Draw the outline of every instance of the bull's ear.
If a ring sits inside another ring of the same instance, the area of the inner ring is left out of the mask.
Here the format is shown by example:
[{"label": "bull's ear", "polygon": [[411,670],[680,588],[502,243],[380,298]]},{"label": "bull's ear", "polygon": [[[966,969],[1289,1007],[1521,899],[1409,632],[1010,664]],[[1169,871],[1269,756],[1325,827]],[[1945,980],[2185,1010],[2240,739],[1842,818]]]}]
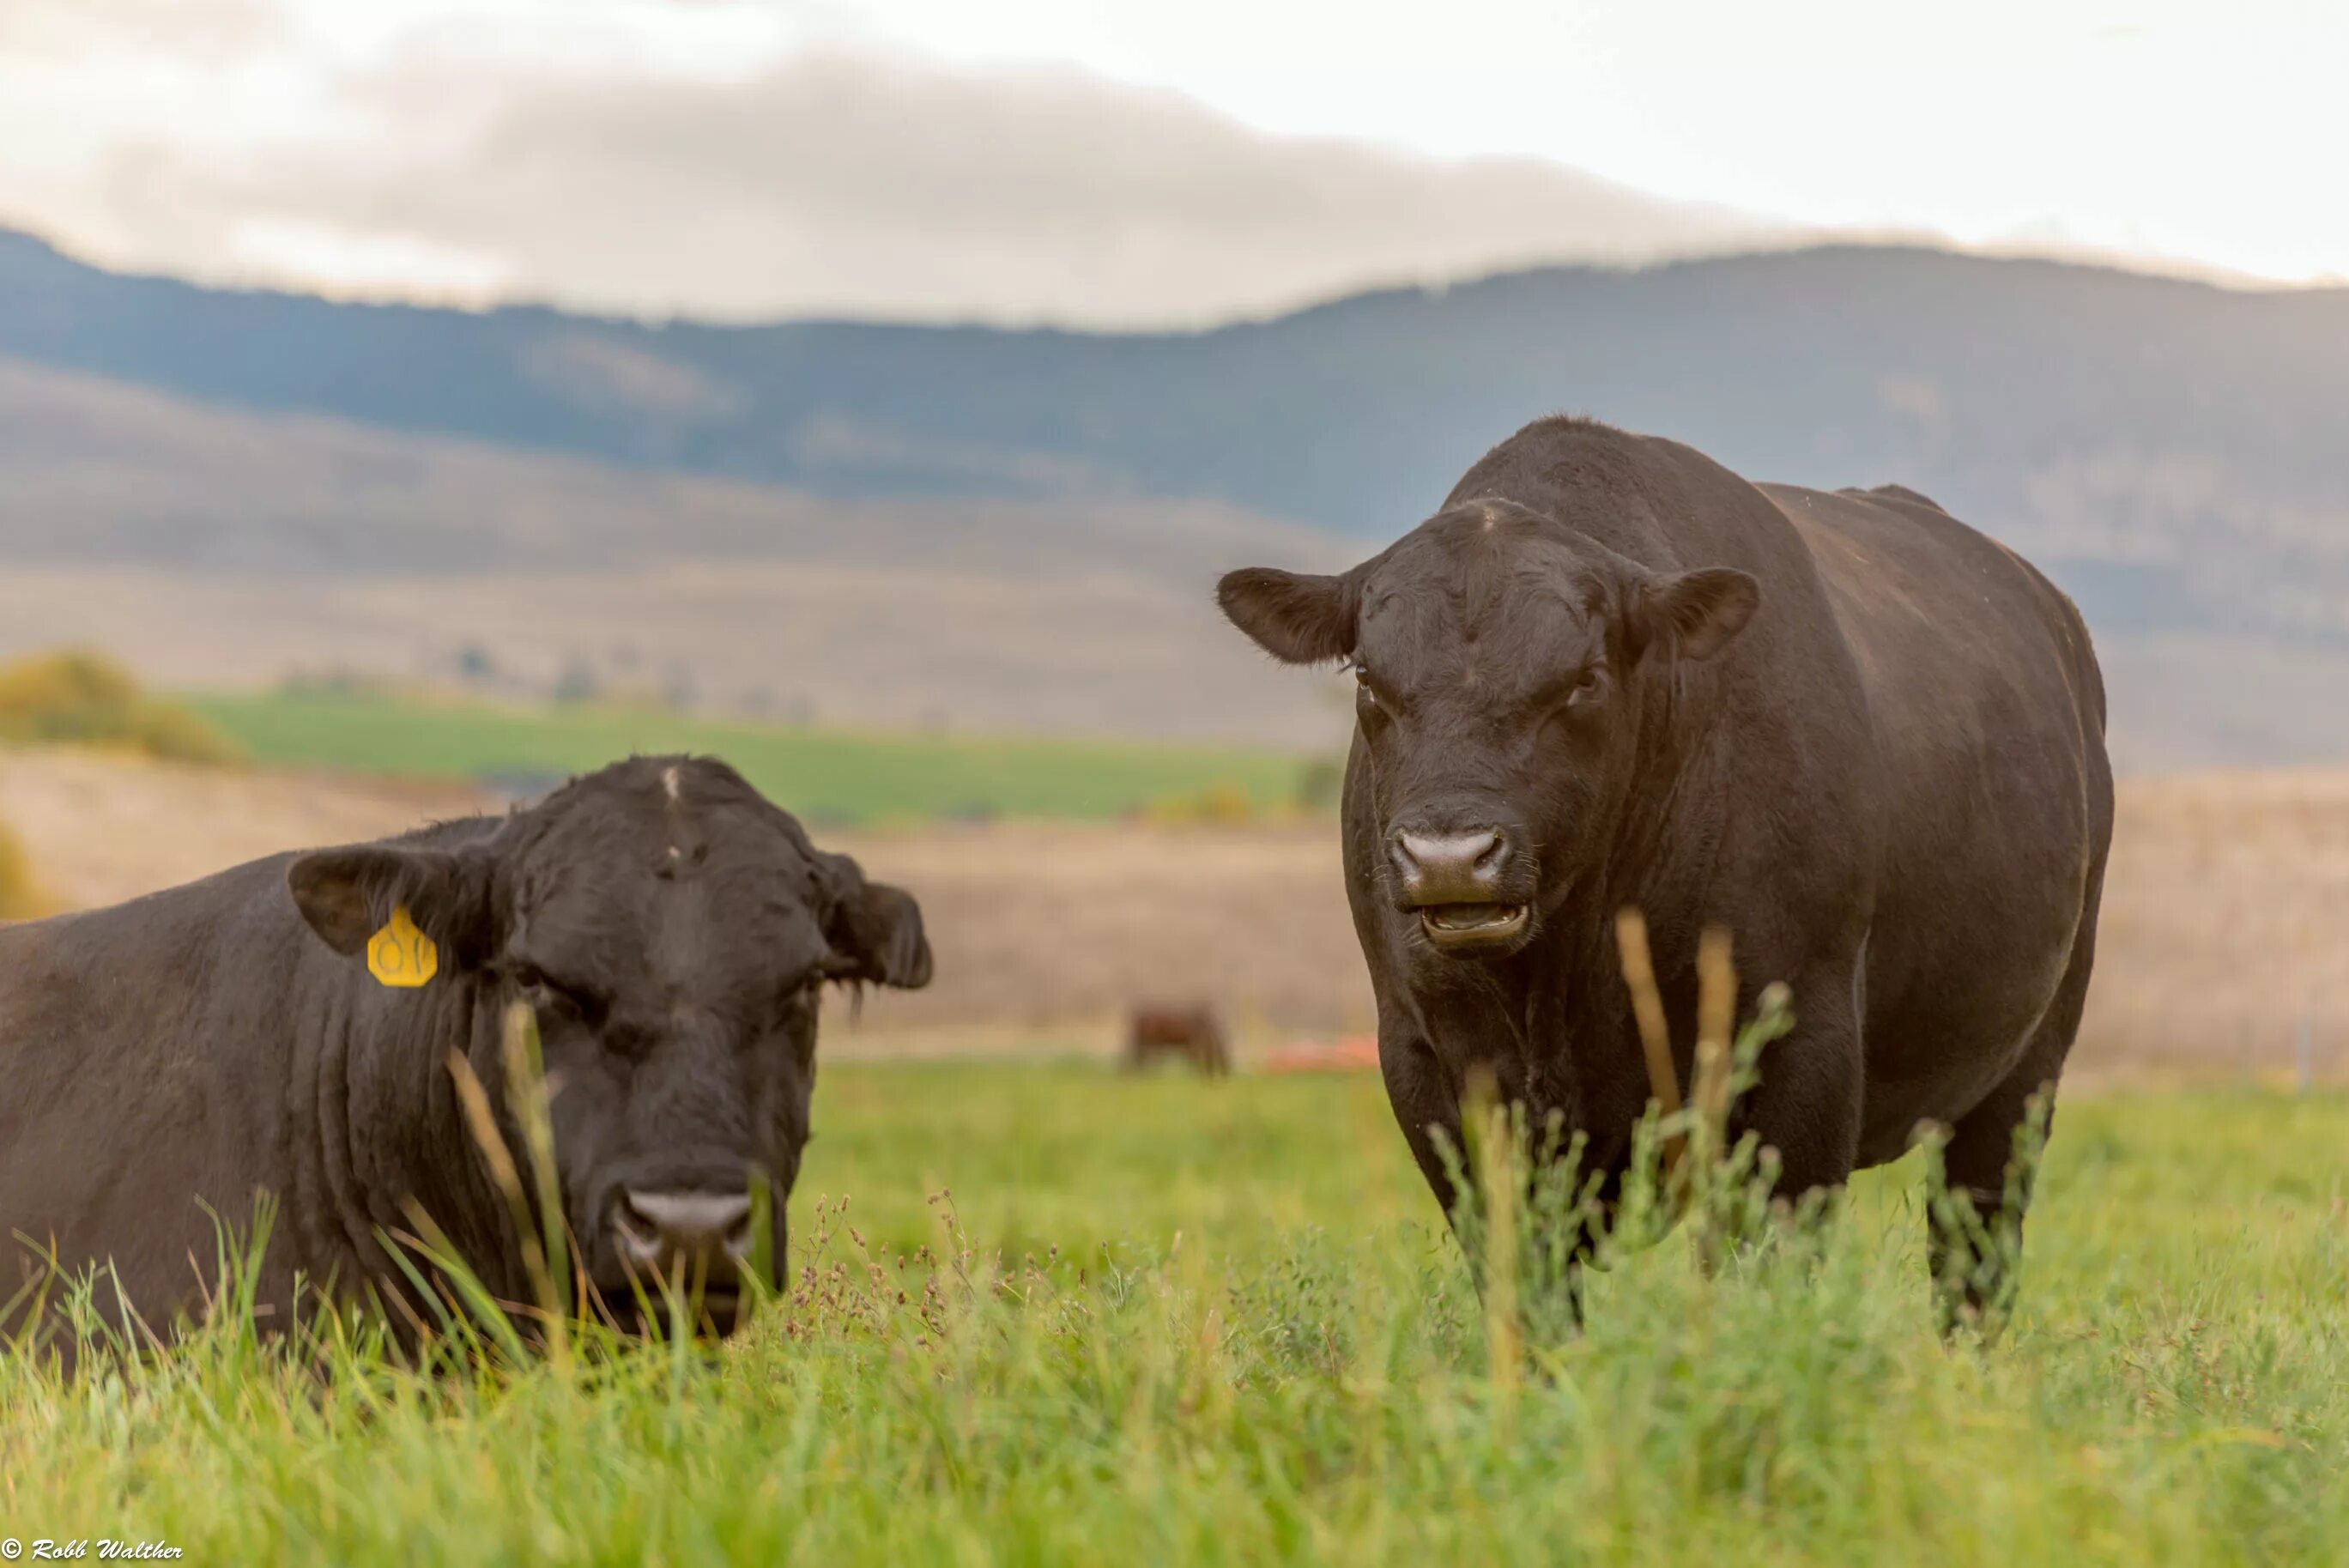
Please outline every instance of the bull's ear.
[{"label": "bull's ear", "polygon": [[835,903],[824,934],[838,961],[832,977],[912,989],[926,986],[932,975],[932,957],[917,901],[898,887],[866,881],[853,859],[844,855],[826,855],[834,880]]},{"label": "bull's ear", "polygon": [[286,880],[293,898],[307,924],[337,953],[357,956],[403,906],[415,924],[443,951],[460,960],[478,958],[491,948],[490,875],[487,857],[364,844],[303,854],[289,868]]},{"label": "bull's ear", "polygon": [[1744,572],[1727,568],[1708,568],[1642,580],[1634,589],[1631,599],[1630,635],[1635,654],[1651,653],[1665,659],[1708,659],[1722,650],[1745,628],[1761,602],[1758,582]]},{"label": "bull's ear", "polygon": [[1350,575],[1327,575],[1294,573],[1273,568],[1245,568],[1226,573],[1219,582],[1216,599],[1227,620],[1275,657],[1288,664],[1306,665],[1336,661],[1350,655],[1356,641],[1359,590]]}]

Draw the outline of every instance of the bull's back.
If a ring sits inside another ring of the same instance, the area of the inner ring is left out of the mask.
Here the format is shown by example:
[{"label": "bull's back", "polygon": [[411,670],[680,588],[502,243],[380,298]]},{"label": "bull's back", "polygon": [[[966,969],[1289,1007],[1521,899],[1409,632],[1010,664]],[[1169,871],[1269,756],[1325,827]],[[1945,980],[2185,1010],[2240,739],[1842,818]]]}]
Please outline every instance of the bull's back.
[{"label": "bull's back", "polygon": [[1875,1158],[1895,1152],[1919,1118],[1955,1120],[2014,1068],[2061,985],[2091,909],[2112,824],[2103,685],[2085,628],[2072,604],[2017,555],[1910,491],[1834,492],[1763,486],[1807,544],[1862,680],[1881,786],[1878,865],[1866,978],[1869,1082],[1864,1141]]}]

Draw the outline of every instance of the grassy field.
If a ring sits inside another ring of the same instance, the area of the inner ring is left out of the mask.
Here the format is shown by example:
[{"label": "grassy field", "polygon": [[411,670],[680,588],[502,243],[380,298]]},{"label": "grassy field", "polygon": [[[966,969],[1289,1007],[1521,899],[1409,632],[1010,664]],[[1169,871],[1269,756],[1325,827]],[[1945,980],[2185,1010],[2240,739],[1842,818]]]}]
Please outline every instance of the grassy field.
[{"label": "grassy field", "polygon": [[772,798],[812,820],[858,822],[968,814],[1052,818],[1102,818],[1213,790],[1260,810],[1295,802],[1305,758],[1269,751],[1172,747],[1100,741],[875,734],[714,722],[660,709],[580,706],[525,709],[359,695],[274,693],[203,696],[188,701],[258,762],[449,779],[557,776],[591,769],[632,753],[688,751],[723,756]]},{"label": "grassy field", "polygon": [[568,1367],[532,1361],[423,1379],[345,1348],[323,1381],[236,1334],[214,1330],[153,1365],[65,1385],[16,1361],[0,1365],[0,1535],[165,1540],[192,1563],[1583,1562],[1611,1563],[2328,1563],[2349,1561],[2349,1099],[2239,1092],[2080,1099],[2060,1114],[2032,1228],[2023,1306],[2004,1342],[1945,1347],[1932,1330],[1922,1272],[1916,1161],[1863,1180],[1816,1258],[1767,1257],[1706,1276],[1682,1233],[1596,1280],[1587,1334],[1495,1360],[1475,1299],[1370,1078],[1131,1081],[1081,1068],[868,1067],[827,1071],[793,1222],[797,1283],[789,1308],[714,1351],[658,1346]]}]

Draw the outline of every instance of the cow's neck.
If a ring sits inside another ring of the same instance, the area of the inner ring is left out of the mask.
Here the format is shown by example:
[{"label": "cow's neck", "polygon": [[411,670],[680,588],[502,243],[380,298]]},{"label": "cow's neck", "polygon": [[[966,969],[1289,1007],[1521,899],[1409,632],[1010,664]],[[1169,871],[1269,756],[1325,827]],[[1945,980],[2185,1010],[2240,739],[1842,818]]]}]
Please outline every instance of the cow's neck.
[{"label": "cow's neck", "polygon": [[378,1239],[378,1233],[416,1234],[419,1207],[494,1293],[509,1294],[518,1282],[506,1210],[472,1132],[448,1060],[452,1050],[462,1054],[495,1104],[501,1099],[496,1013],[477,977],[460,973],[428,986],[391,1015],[367,1005],[356,986],[340,1027],[323,1036],[317,1128],[323,1188],[345,1251],[367,1276],[398,1284],[404,1277]]}]

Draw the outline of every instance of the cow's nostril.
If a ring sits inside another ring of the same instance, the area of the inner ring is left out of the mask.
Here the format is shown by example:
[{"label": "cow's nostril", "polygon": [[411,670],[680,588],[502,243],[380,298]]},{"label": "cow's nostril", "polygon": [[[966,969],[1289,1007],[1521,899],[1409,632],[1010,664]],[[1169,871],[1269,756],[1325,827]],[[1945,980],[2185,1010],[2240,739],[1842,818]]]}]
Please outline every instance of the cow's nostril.
[{"label": "cow's nostril", "polygon": [[1490,830],[1488,835],[1489,841],[1476,856],[1475,863],[1479,870],[1493,870],[1505,857],[1508,843],[1505,836],[1499,830]]},{"label": "cow's nostril", "polygon": [[746,1192],[661,1192],[629,1190],[620,1193],[616,1215],[623,1239],[641,1259],[666,1263],[683,1258],[717,1259],[722,1255],[740,1256],[749,1249],[751,1202]]}]

